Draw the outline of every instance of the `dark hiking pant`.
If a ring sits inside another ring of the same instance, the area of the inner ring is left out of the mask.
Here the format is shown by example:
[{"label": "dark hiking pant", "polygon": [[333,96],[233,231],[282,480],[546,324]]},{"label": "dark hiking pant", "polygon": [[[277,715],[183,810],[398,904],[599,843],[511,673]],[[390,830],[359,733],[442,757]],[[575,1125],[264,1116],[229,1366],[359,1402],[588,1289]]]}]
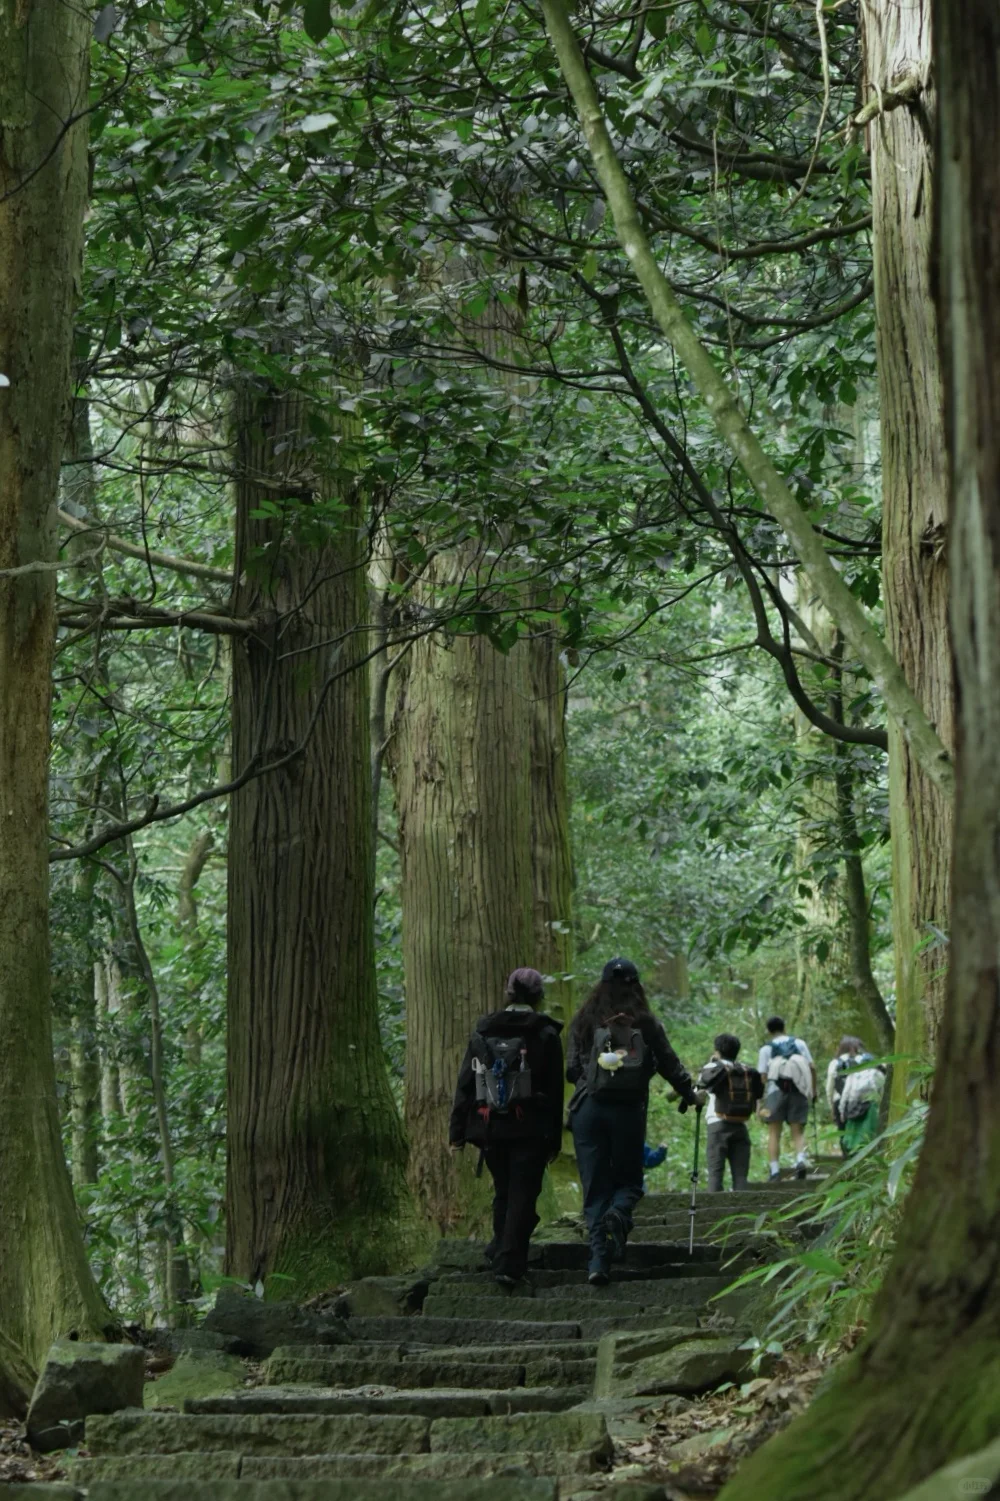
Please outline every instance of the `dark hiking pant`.
[{"label": "dark hiking pant", "polygon": [[708,1191],[719,1192],[723,1190],[724,1171],[727,1161],[731,1169],[733,1190],[747,1188],[751,1149],[751,1140],[747,1126],[741,1122],[717,1121],[707,1125],[707,1149]]},{"label": "dark hiking pant", "polygon": [[646,1103],[609,1103],[587,1095],[570,1117],[583,1194],[583,1205],[594,1256],[604,1258],[606,1254],[606,1237],[601,1229],[604,1216],[613,1207],[621,1212],[629,1230],[633,1222],[632,1210],[643,1195],[643,1153],[646,1119]]},{"label": "dark hiking pant", "polygon": [[526,1273],[530,1236],[538,1221],[535,1207],[551,1148],[535,1139],[496,1143],[486,1150],[485,1161],[494,1183],[493,1216],[493,1240],[489,1249],[494,1273],[519,1278]]}]

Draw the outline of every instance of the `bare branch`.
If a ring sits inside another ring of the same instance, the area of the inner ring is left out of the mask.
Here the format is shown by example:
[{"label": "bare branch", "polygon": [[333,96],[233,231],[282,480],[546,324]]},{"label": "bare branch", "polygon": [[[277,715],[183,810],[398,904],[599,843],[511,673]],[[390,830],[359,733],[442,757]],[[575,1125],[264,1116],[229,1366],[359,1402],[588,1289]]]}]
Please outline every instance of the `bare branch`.
[{"label": "bare branch", "polygon": [[105,537],[107,547],[112,550],[145,562],[180,574],[222,583],[231,587],[233,583],[233,572],[193,560],[181,558],[134,544],[112,533],[100,524],[81,520],[60,509],[58,513],[60,520],[72,530],[78,533],[90,533]]}]

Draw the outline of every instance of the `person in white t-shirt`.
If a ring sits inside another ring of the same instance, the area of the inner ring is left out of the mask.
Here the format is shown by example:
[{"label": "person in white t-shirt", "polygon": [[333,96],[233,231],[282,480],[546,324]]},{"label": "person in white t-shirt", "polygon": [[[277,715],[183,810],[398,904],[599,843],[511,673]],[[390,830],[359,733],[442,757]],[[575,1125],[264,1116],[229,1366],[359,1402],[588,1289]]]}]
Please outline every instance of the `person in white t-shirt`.
[{"label": "person in white t-shirt", "polygon": [[759,1050],[758,1069],[766,1084],[763,1111],[769,1130],[769,1175],[772,1180],[780,1178],[780,1147],[782,1124],[788,1123],[796,1157],[796,1175],[803,1179],[809,1170],[805,1142],[805,1130],[810,1102],[816,1098],[816,1071],[810,1051],[805,1042],[787,1034],[783,1018],[773,1016],[766,1024],[769,1040]]}]

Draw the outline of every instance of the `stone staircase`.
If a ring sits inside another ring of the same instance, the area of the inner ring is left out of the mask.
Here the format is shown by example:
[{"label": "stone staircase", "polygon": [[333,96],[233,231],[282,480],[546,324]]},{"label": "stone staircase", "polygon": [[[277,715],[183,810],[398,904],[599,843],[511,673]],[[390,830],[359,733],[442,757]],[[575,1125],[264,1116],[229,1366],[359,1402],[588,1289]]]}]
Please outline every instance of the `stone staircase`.
[{"label": "stone staircase", "polygon": [[[127,1410],[86,1420],[86,1457],[72,1461],[69,1486],[31,1488],[35,1501],[86,1496],[89,1501],[574,1501],[640,1495],[609,1480],[616,1442],[641,1434],[636,1415],[653,1397],[692,1396],[747,1373],[742,1293],[725,1294],[740,1272],[770,1255],[769,1242],[744,1227],[728,1233],[724,1222],[735,1213],[764,1215],[809,1187],[794,1183],[698,1197],[695,1247],[689,1254],[687,1195],[650,1193],[642,1202],[625,1262],[605,1289],[588,1285],[582,1227],[570,1238],[535,1243],[528,1282],[507,1295],[484,1269],[481,1243],[442,1241],[433,1267],[422,1275],[423,1307],[413,1314],[336,1317],[307,1343],[277,1345],[267,1359],[265,1384],[185,1401],[185,1411]],[[665,1494],[656,1486],[642,1491],[643,1501]]]}]

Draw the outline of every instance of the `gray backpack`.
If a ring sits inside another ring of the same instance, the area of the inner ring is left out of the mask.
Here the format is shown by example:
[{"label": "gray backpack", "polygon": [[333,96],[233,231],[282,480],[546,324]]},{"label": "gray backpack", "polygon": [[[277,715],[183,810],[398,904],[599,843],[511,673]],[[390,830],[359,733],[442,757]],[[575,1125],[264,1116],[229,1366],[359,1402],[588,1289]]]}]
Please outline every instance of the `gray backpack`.
[{"label": "gray backpack", "polygon": [[531,1069],[528,1063],[527,1041],[522,1037],[505,1035],[489,1036],[478,1032],[473,1034],[473,1048],[472,1065],[475,1076],[477,1108],[491,1113],[506,1114],[530,1098],[532,1093]]}]

